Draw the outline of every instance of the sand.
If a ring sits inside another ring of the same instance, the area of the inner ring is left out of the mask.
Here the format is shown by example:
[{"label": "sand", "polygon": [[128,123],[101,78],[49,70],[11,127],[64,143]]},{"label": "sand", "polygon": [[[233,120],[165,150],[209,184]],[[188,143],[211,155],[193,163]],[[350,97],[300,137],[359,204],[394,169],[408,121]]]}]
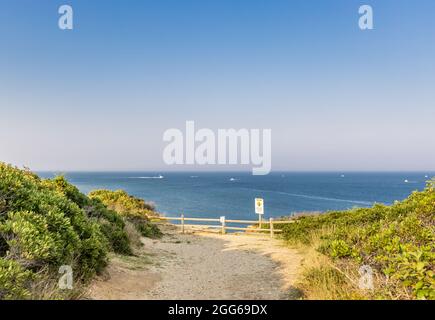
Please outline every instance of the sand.
[{"label": "sand", "polygon": [[298,251],[287,246],[282,240],[272,239],[267,235],[241,234],[229,234],[223,235],[207,232],[189,232],[182,234],[179,228],[167,224],[163,230],[165,234],[163,238],[158,240],[142,238],[144,246],[136,257],[113,256],[105,274],[94,281],[86,297],[93,299],[165,299],[173,300],[182,299],[192,300],[205,299],[288,299],[296,298],[297,291],[293,289],[300,268],[302,257]]}]

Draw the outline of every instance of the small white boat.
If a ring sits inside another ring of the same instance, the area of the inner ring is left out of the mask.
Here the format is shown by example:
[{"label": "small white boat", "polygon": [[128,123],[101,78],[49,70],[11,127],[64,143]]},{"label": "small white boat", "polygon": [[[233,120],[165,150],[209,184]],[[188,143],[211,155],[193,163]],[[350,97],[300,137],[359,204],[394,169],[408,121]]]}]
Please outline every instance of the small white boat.
[{"label": "small white boat", "polygon": [[406,183],[410,182],[406,179],[403,181]]}]

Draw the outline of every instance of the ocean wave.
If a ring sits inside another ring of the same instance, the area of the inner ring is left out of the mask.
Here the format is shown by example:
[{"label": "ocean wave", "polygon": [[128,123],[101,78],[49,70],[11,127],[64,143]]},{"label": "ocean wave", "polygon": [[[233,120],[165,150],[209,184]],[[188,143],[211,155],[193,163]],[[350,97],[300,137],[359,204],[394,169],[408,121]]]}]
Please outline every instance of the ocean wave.
[{"label": "ocean wave", "polygon": [[367,205],[371,205],[374,203],[367,201],[351,200],[335,198],[326,197],[309,195],[299,194],[295,194],[283,192],[277,192],[280,193],[292,196],[305,198],[321,200],[329,201],[342,202],[358,204]]},{"label": "ocean wave", "polygon": [[343,202],[356,204],[365,205],[371,205],[374,203],[372,202],[355,200],[351,200],[336,198],[318,196],[301,194],[291,193],[280,191],[265,190],[255,189],[244,188],[244,189],[255,190],[253,191],[264,192],[275,193],[280,194],[303,198],[311,199],[316,200],[321,200],[339,202]]}]

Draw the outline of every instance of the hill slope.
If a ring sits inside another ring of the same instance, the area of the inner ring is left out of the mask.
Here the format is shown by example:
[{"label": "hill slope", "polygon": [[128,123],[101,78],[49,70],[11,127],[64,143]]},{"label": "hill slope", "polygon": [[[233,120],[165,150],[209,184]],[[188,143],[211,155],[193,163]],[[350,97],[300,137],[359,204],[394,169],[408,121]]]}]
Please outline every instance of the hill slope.
[{"label": "hill slope", "polygon": [[[319,290],[324,291],[324,296],[330,298],[342,298],[435,299],[435,181],[431,180],[423,192],[414,192],[407,199],[389,206],[377,204],[371,208],[356,209],[295,218],[297,222],[283,226],[283,237],[291,243],[300,243],[313,247],[323,255],[325,264],[314,266],[308,269],[302,285],[308,293],[317,296]],[[368,266],[373,273],[374,290],[359,290],[360,273],[364,271],[358,269],[363,265]]]},{"label": "hill slope", "polygon": [[[135,228],[140,231],[144,230],[149,234],[150,229],[155,235],[159,231],[149,223],[147,215],[137,211],[134,221],[125,218],[124,211],[131,203],[144,202],[130,196],[118,208],[122,213],[109,209],[99,198],[91,198],[83,194],[74,186],[68,183],[64,177],[44,180],[28,170],[21,170],[0,162],[0,299],[33,299],[74,298],[80,294],[82,286],[106,266],[109,251],[127,255],[132,254],[132,244],[133,236],[139,239],[140,235],[135,235]],[[61,290],[58,286],[59,268],[66,265],[72,268],[74,283],[74,290]],[[133,224],[133,228],[128,229],[129,224]],[[154,208],[148,208],[151,213]]]}]

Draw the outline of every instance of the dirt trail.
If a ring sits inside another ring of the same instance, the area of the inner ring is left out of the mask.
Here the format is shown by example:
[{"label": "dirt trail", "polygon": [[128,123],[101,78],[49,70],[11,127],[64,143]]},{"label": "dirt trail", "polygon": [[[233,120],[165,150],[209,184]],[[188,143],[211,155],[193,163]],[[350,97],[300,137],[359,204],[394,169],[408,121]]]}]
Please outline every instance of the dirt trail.
[{"label": "dirt trail", "polygon": [[282,241],[270,238],[266,235],[246,235],[228,234],[224,236],[212,233],[201,232],[181,234],[175,226],[166,225],[164,229],[165,236],[160,240],[142,239],[144,245],[137,257],[127,257],[117,256],[113,257],[105,275],[96,280],[90,288],[88,297],[94,299],[248,299],[291,299],[295,280],[302,258],[297,251],[284,245]]}]

